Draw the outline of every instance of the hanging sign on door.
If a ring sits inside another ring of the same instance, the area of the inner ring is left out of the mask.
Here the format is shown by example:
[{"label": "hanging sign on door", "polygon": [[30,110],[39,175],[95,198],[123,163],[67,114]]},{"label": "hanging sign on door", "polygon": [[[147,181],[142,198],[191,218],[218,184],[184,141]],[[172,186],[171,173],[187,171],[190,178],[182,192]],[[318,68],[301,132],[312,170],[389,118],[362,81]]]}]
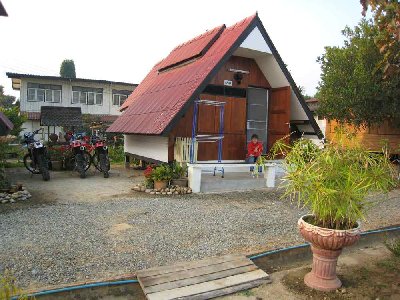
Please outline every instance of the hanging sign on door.
[{"label": "hanging sign on door", "polygon": [[233,84],[231,80],[224,80],[224,85],[227,86],[232,86],[232,84]]}]

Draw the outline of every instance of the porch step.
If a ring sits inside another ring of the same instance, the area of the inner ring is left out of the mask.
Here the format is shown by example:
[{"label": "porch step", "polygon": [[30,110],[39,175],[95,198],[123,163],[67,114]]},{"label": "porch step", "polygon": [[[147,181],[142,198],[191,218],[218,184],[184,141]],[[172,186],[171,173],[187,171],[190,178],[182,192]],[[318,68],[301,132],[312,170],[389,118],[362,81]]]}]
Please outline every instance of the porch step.
[{"label": "porch step", "polygon": [[243,290],[252,288],[262,284],[271,282],[269,276],[263,271],[257,268],[250,259],[244,256],[236,255],[226,255],[228,256],[217,257],[191,262],[179,263],[175,265],[153,268],[137,272],[137,278],[148,300],[186,299],[209,299]]},{"label": "porch step", "polygon": [[204,193],[217,192],[240,191],[250,190],[261,189],[266,187],[266,180],[263,173],[257,178],[252,178],[250,172],[226,172],[223,179],[218,172],[215,177],[211,174],[202,174],[202,177],[200,191]]}]

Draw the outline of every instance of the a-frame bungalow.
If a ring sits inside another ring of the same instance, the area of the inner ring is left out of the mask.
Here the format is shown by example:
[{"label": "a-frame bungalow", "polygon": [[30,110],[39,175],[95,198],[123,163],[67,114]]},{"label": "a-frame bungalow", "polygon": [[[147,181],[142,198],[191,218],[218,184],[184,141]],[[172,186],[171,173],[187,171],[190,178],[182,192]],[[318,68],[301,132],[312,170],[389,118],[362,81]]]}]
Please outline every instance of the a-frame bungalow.
[{"label": "a-frame bungalow", "polygon": [[[276,49],[257,14],[228,27],[222,25],[178,46],[164,59],[158,62],[120,108],[125,112],[109,127],[108,132],[121,133],[125,135],[125,153],[146,161],[167,162],[174,160],[174,148],[176,139],[182,137],[190,137],[194,134],[208,138],[222,136],[222,161],[241,161],[245,159],[247,142],[252,134],[256,133],[264,143],[266,149],[270,149],[276,140],[292,132],[316,139],[323,136],[299,90]],[[218,157],[218,141],[198,144],[197,161],[215,161]],[[199,100],[224,103],[223,129],[220,125],[220,108],[212,105],[198,105],[198,109],[195,113],[197,120],[193,124],[194,110],[194,103]]]}]

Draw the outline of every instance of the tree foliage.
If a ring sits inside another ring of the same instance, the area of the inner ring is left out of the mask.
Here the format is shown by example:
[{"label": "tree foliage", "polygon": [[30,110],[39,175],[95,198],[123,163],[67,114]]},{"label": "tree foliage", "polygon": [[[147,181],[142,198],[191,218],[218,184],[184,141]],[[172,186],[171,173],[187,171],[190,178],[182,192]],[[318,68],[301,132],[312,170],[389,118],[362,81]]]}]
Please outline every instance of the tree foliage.
[{"label": "tree foliage", "polygon": [[306,95],[305,88],[302,86],[298,86],[297,85],[298,89],[305,100],[311,99],[313,97],[311,96],[307,94]]},{"label": "tree foliage", "polygon": [[369,6],[374,16],[374,20],[377,27],[378,34],[375,38],[375,42],[380,51],[383,55],[380,65],[384,71],[384,79],[400,73],[400,4],[398,0],[359,0],[363,7],[363,15],[365,16]]},{"label": "tree foliage", "polygon": [[383,70],[378,67],[384,56],[375,45],[375,39],[379,33],[378,29],[371,21],[363,20],[353,29],[346,27],[342,32],[345,37],[344,47],[325,47],[325,53],[317,59],[321,66],[322,72],[317,95],[320,101],[319,115],[323,116],[330,120],[335,120],[357,126],[368,126],[381,123],[385,120],[391,120],[395,126],[400,127],[400,113],[399,74],[393,76],[387,80],[383,80]]},{"label": "tree foliage", "polygon": [[8,108],[13,106],[13,104],[15,101],[15,97],[10,95],[5,95],[4,92],[4,87],[0,85],[0,107],[4,108]]},{"label": "tree foliage", "polygon": [[60,76],[66,78],[76,78],[76,73],[74,61],[72,60],[65,59],[62,63],[60,69]]}]

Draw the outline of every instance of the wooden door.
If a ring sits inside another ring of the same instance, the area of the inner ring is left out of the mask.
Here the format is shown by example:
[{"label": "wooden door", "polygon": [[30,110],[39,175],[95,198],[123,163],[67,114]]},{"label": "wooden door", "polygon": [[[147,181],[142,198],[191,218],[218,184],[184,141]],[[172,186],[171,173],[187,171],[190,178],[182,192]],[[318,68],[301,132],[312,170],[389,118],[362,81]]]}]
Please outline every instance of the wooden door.
[{"label": "wooden door", "polygon": [[[209,95],[201,95],[201,99],[214,100],[226,102],[224,117],[224,136],[222,148],[222,160],[242,160],[245,158],[246,140],[246,98],[238,98],[221,96]],[[198,134],[218,134],[219,126],[219,108],[208,106],[199,105],[198,124]],[[218,143],[214,142],[207,142],[205,143],[199,143],[198,154],[198,161],[217,160],[218,156]]]},{"label": "wooden door", "polygon": [[279,139],[289,134],[290,118],[290,104],[291,90],[289,86],[285,87],[272,89],[269,101],[268,116],[268,150],[270,150],[274,143]]}]

